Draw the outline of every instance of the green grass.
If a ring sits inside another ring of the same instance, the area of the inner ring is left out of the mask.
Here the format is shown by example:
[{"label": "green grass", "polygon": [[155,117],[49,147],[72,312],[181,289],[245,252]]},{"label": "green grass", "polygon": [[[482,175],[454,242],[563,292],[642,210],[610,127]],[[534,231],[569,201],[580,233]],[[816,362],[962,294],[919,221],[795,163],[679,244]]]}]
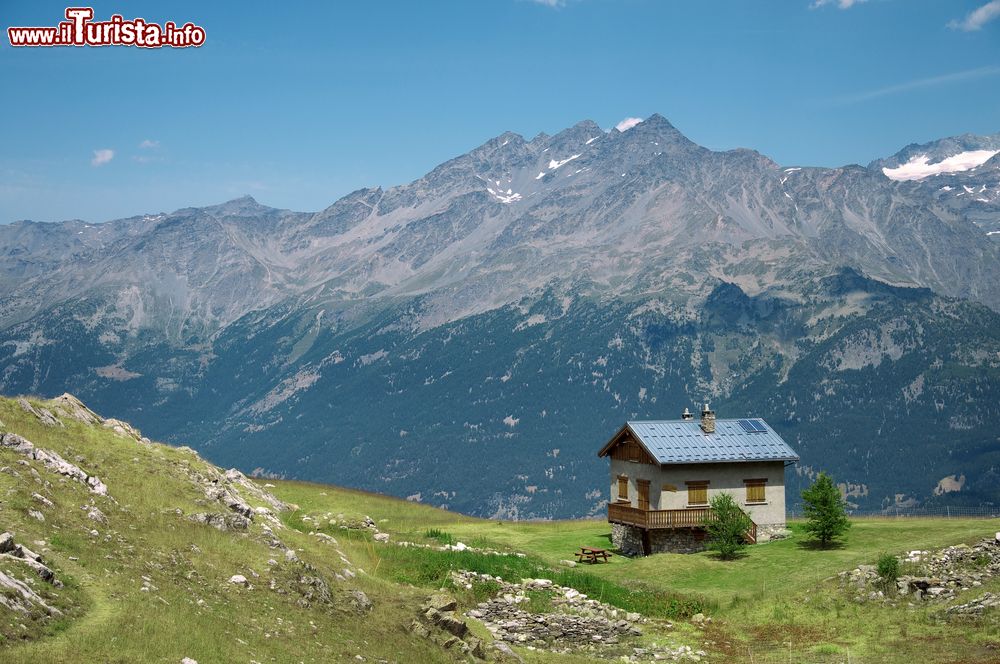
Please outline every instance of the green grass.
[{"label": "green grass", "polygon": [[[187,656],[199,661],[318,662],[352,660],[358,653],[370,660],[452,662],[452,654],[412,637],[405,629],[425,599],[448,582],[450,570],[467,569],[515,580],[542,576],[620,608],[655,618],[643,628],[642,644],[687,645],[711,652],[710,661],[797,662],[1000,662],[1000,628],[996,614],[972,621],[945,621],[938,605],[885,607],[855,603],[830,578],[861,563],[874,564],[881,552],[896,553],[974,541],[1000,529],[998,522],[968,519],[856,520],[842,547],[824,551],[805,546],[801,523],[791,523],[791,539],[749,547],[746,556],[726,563],[708,554],[681,555],[663,554],[635,560],[614,556],[608,564],[571,567],[561,564],[581,546],[610,548],[609,527],[605,521],[505,522],[477,519],[375,494],[299,482],[274,482],[276,495],[299,506],[276,534],[330,583],[334,603],[301,605],[296,587],[303,573],[270,548],[258,524],[248,533],[221,532],[186,520],[183,515],[213,509],[188,473],[208,469],[204,461],[187,451],[118,438],[106,430],[66,420],[66,429],[45,428],[9,400],[0,399],[0,419],[12,430],[103,478],[117,502],[94,495],[76,482],[63,481],[34,462],[38,482],[12,451],[0,448],[0,464],[21,474],[0,473],[0,525],[43,555],[67,587],[51,591],[66,617],[56,620],[37,617],[22,628],[0,609],[0,662],[176,662]],[[396,542],[469,545],[525,554],[523,558],[374,543],[370,529],[358,527],[368,515]],[[500,587],[494,582],[476,582],[471,589],[452,589],[466,608],[493,595]],[[362,589],[376,605],[370,616],[355,616],[342,601],[347,590]],[[519,650],[528,662],[580,662],[588,658]],[[55,503],[42,524],[26,515],[39,506],[30,496],[39,491]],[[536,611],[551,610],[551,595],[531,591],[527,606]],[[332,581],[345,566],[336,551],[342,551],[358,574],[348,582]],[[94,503],[107,515],[108,524],[90,522],[81,506]],[[699,629],[685,619],[697,611],[709,614],[713,622]],[[961,598],[962,602],[984,591],[1000,592],[1000,580],[994,580]],[[251,578],[252,590],[226,583],[233,573]],[[148,577],[157,590],[142,592],[143,577]],[[316,531],[335,537],[337,546],[319,539]],[[472,625],[479,636],[488,636],[480,625]],[[912,573],[909,562],[899,572]]]}]

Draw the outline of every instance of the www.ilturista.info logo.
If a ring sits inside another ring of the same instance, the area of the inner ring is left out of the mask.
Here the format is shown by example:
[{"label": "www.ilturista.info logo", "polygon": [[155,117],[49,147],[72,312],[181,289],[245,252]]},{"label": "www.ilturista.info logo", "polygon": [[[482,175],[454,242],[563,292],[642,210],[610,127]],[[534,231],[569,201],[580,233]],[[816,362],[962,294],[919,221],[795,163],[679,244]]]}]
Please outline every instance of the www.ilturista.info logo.
[{"label": "www.ilturista.info logo", "polygon": [[179,27],[171,20],[161,25],[148,22],[142,18],[126,20],[120,15],[112,15],[109,21],[92,21],[95,12],[89,7],[70,7],[65,10],[66,21],[61,21],[56,27],[10,27],[6,30],[12,47],[97,46],[134,46],[144,48],[156,48],[169,47],[173,48],[200,47],[206,40],[206,29],[189,22]]}]

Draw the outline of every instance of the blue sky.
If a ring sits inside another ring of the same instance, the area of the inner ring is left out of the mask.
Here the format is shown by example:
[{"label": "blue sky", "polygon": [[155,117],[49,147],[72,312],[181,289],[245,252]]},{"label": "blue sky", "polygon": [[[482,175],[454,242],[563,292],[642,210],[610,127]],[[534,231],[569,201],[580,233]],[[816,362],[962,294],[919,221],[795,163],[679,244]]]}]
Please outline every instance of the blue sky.
[{"label": "blue sky", "polygon": [[[754,147],[783,164],[836,165],[867,162],[911,143],[967,132],[1000,132],[1000,0],[809,0],[715,2],[707,0],[480,0],[380,2],[320,3],[94,2],[97,20],[117,13],[158,23],[191,21],[206,28],[207,44],[199,49],[74,48],[18,49],[0,45],[0,223],[26,218],[43,221],[77,218],[96,221],[220,202],[248,193],[267,205],[317,211],[356,187],[403,183],[509,129],[529,137],[558,131],[588,117],[609,128],[626,117],[661,113],[693,140],[710,148]],[[66,4],[0,1],[2,26],[57,24]]]}]

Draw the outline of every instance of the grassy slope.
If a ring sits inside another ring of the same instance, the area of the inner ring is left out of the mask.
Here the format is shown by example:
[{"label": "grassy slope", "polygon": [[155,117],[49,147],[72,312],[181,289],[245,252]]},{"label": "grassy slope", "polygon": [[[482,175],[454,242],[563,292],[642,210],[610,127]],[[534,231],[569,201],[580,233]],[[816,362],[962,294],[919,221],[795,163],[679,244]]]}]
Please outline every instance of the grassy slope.
[{"label": "grassy slope", "polygon": [[[328,578],[335,589],[362,588],[376,605],[372,614],[363,618],[335,606],[298,607],[295,596],[268,591],[268,579],[291,571],[268,567],[268,559],[282,557],[263,542],[256,524],[249,535],[220,532],[179,518],[174,510],[206,511],[201,490],[189,480],[188,471],[205,463],[189,452],[158,445],[145,445],[66,419],[66,429],[46,428],[11,401],[0,398],[0,431],[13,431],[102,477],[119,504],[94,496],[78,483],[64,482],[35,463],[43,483],[37,483],[10,450],[0,449],[0,465],[20,471],[20,478],[0,471],[0,527],[43,554],[67,585],[60,601],[78,606],[64,620],[29,625],[23,631],[0,611],[0,660],[5,662],[142,661],[176,662],[186,656],[201,661],[340,661],[361,653],[372,659],[413,662],[453,661],[450,655],[410,636],[405,630],[421,600],[444,580],[449,565],[508,565],[511,573],[529,575],[546,566],[567,575],[557,564],[581,545],[608,546],[608,525],[601,522],[500,523],[475,519],[382,496],[298,482],[278,482],[273,492],[301,509],[284,517],[289,527],[276,534]],[[935,621],[933,607],[885,609],[851,602],[824,579],[863,562],[872,562],[878,552],[928,548],[978,539],[1000,528],[997,523],[969,520],[858,522],[843,548],[826,552],[802,548],[798,528],[793,539],[754,547],[744,559],[725,564],[707,555],[659,555],[636,561],[615,557],[610,564],[574,570],[567,580],[620,605],[679,594],[699,600],[714,620],[704,632],[679,619],[674,630],[648,625],[643,641],[702,647],[716,654],[712,661],[843,661],[849,651],[853,661],[1000,661],[991,647],[1000,645],[996,617],[979,623],[947,624]],[[372,543],[369,533],[317,524],[341,513],[348,520],[370,515],[394,538],[428,542],[427,529],[438,528],[467,543],[527,552],[527,559],[503,559],[402,549]],[[345,584],[331,581],[342,565],[330,546],[306,534],[314,528],[332,534],[353,564],[368,571]],[[529,662],[572,662],[581,658],[523,651]],[[92,501],[109,517],[106,525],[92,523],[80,507]],[[256,587],[242,590],[226,582],[232,574],[245,574]],[[46,495],[56,507],[41,507],[29,497],[36,491]],[[44,524],[26,516],[30,508],[45,512]],[[157,591],[141,592],[142,576],[149,577]],[[46,540],[46,548],[31,545],[34,540]]]},{"label": "grassy slope", "polygon": [[[17,539],[41,553],[69,588],[80,585],[84,605],[73,615],[48,629],[56,633],[24,644],[10,638],[0,645],[0,660],[7,662],[178,662],[184,656],[203,662],[242,661],[337,661],[357,654],[393,660],[449,661],[441,652],[414,642],[400,627],[422,592],[391,585],[361,573],[348,587],[362,589],[376,605],[372,615],[363,618],[333,607],[298,607],[295,596],[268,592],[269,559],[283,557],[257,538],[258,525],[251,536],[224,532],[185,520],[172,511],[180,507],[186,514],[212,509],[196,502],[204,495],[188,478],[187,467],[196,468],[205,463],[189,452],[158,445],[142,445],[102,429],[65,419],[66,429],[45,427],[10,400],[0,398],[0,430],[16,432],[102,478],[118,506],[73,482],[61,483],[58,477],[32,462],[50,488],[34,482],[13,451],[0,448],[0,464],[20,471],[19,478],[0,472],[0,530],[13,530]],[[343,566],[327,545],[287,528],[276,534],[288,545],[301,549],[299,557],[317,566],[330,579]],[[80,507],[92,499],[107,516],[107,526],[90,521]],[[226,582],[233,573],[248,576],[256,588],[243,590]],[[40,507],[29,496],[38,490],[55,503],[55,508]],[[44,511],[44,524],[26,516],[28,508]],[[149,577],[158,591],[141,592],[143,576]],[[0,621],[10,624],[12,617],[0,611]],[[47,549],[30,544],[45,539]],[[93,527],[101,534],[95,539],[88,534]]]},{"label": "grassy slope", "polygon": [[[925,519],[917,520],[857,520],[841,548],[823,551],[804,546],[801,524],[792,522],[792,538],[749,548],[745,558],[725,563],[706,553],[691,555],[663,554],[635,560],[615,556],[610,564],[587,567],[585,572],[627,586],[687,594],[703,598],[715,622],[703,633],[678,623],[678,641],[725,655],[725,660],[782,661],[798,661],[845,661],[849,652],[853,661],[906,662],[1000,661],[1000,627],[995,617],[979,623],[960,624],[937,621],[938,606],[883,608],[873,604],[857,604],[841,593],[830,577],[864,563],[874,563],[879,553],[935,548],[963,542],[972,543],[1000,529],[998,521],[963,519]],[[467,544],[481,543],[528,552],[555,566],[582,545],[610,548],[608,523],[595,521],[513,523],[479,520],[377,495],[294,482],[280,482],[276,494],[300,504],[305,511],[369,515],[398,538],[420,541],[428,528],[441,529]],[[993,581],[982,590],[1000,591],[1000,581]]]}]

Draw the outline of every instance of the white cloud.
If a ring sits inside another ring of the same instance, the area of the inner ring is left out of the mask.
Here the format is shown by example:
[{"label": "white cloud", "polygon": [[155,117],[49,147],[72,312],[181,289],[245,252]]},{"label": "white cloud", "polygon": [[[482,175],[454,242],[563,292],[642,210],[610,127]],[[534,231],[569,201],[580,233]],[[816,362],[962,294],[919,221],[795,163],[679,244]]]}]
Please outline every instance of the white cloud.
[{"label": "white cloud", "polygon": [[899,181],[908,180],[919,180],[930,176],[948,173],[966,171],[979,166],[987,161],[1000,152],[988,150],[976,150],[963,152],[932,164],[926,155],[915,156],[906,163],[891,169],[883,167],[883,173],[890,179]]},{"label": "white cloud", "polygon": [[138,147],[141,149],[155,149],[160,147],[160,142],[156,140],[146,139],[140,143]]},{"label": "white cloud", "polygon": [[811,9],[816,9],[827,5],[836,4],[838,8],[843,10],[848,9],[855,5],[867,1],[865,0],[815,0],[810,6]]},{"label": "white cloud", "polygon": [[619,132],[623,132],[639,124],[643,121],[641,118],[632,117],[628,117],[619,122],[615,127]]},{"label": "white cloud", "polygon": [[565,0],[531,0],[535,3],[550,7],[556,8],[560,7],[565,6]]},{"label": "white cloud", "polygon": [[992,0],[969,13],[964,19],[949,22],[948,27],[965,31],[978,31],[987,23],[1000,17],[1000,0]]},{"label": "white cloud", "polygon": [[91,164],[96,167],[101,166],[111,161],[114,157],[115,153],[112,149],[98,149],[93,151],[93,157],[91,160]]}]

